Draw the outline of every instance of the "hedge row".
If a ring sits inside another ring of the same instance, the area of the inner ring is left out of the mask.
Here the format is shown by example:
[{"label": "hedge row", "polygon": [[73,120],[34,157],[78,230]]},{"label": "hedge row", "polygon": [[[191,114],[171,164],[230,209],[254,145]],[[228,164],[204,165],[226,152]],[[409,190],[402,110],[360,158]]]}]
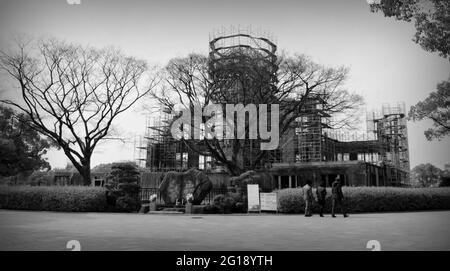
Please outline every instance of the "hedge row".
[{"label": "hedge row", "polygon": [[68,186],[50,186],[46,187],[16,186],[0,186],[0,209],[34,210],[41,211],[54,211],[77,212],[103,212],[108,210],[106,199],[105,189],[96,187]]},{"label": "hedge row", "polygon": [[[435,210],[450,209],[450,188],[405,188],[383,187],[344,187],[343,190],[347,210],[352,213],[363,212],[388,212],[407,211],[430,210]],[[284,189],[278,191],[279,207],[279,211],[285,213],[300,213],[304,212],[304,202],[302,189],[298,188],[292,189]],[[326,212],[331,212],[331,189],[327,189],[327,195],[325,208]],[[316,201],[312,210],[317,213],[318,209]]]},{"label": "hedge row", "polygon": [[[17,186],[0,186],[0,209],[34,210],[45,211],[88,212],[98,212],[113,211],[108,205],[106,200],[105,189],[96,187],[55,186],[45,187]],[[415,188],[367,187],[344,187],[343,192],[346,199],[345,203],[349,212],[353,213],[360,212],[373,212],[406,211],[450,209],[450,188]],[[304,203],[302,189],[297,188],[293,189],[284,189],[278,191],[279,206],[279,211],[285,213],[300,213],[304,212]],[[327,188],[326,212],[331,212],[331,191]],[[317,212],[319,207],[315,203],[312,211]]]}]

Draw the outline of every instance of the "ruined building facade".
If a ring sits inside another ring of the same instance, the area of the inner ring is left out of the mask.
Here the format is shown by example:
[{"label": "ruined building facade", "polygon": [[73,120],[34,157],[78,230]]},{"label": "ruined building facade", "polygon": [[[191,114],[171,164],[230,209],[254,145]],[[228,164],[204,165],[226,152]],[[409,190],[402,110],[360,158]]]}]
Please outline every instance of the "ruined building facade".
[{"label": "ruined building facade", "polygon": [[[329,186],[338,175],[345,185],[354,186],[400,186],[409,184],[409,161],[408,138],[404,104],[383,105],[381,111],[367,113],[367,131],[359,134],[333,130],[328,124],[331,117],[322,109],[324,101],[317,97],[308,101],[291,128],[281,136],[278,150],[271,151],[261,160],[260,167],[271,175],[273,179],[272,189],[276,189],[301,186],[309,179],[315,184],[323,181]],[[181,171],[194,167],[205,171],[215,178],[220,175],[218,183],[225,186],[227,178],[223,168],[217,164],[211,156],[198,154],[187,148],[185,144],[172,138],[169,125],[174,116],[167,110],[162,108],[161,113],[153,122],[148,124],[148,132],[146,136],[146,144],[139,147],[146,151],[145,166],[148,170],[156,172]],[[258,57],[263,68],[263,78],[268,94],[276,82],[276,45],[267,38],[256,37],[248,33],[237,32],[229,34],[220,33],[212,37],[210,43],[210,75],[215,80],[225,80],[229,73],[245,68],[246,61],[242,59],[242,55]],[[258,95],[258,93],[251,93],[246,97],[238,90],[245,88],[246,80],[240,85],[233,85],[225,98],[228,102],[236,98],[236,103],[248,103]],[[241,165],[245,168],[252,162],[253,149],[260,148],[256,141],[245,140],[239,153]],[[240,53],[240,60],[236,62],[232,55],[236,52]],[[265,96],[264,87],[259,87],[260,94]],[[227,151],[227,142],[223,141],[224,151]],[[221,97],[216,97],[216,102],[221,103]]]}]

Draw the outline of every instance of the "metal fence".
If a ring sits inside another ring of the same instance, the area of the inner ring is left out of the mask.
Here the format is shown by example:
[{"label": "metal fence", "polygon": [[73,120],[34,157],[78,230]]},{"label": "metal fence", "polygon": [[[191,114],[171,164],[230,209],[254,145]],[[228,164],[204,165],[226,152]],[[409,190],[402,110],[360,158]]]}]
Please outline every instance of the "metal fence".
[{"label": "metal fence", "polygon": [[[141,188],[140,191],[140,197],[141,201],[145,200],[149,200],[150,196],[156,193],[157,197],[156,203],[160,204],[164,204],[164,201],[162,200],[159,188]],[[221,194],[223,195],[227,193],[228,192],[227,188],[213,188],[208,194],[203,201],[202,204],[209,204],[213,202],[214,197]]]},{"label": "metal fence", "polygon": [[163,202],[161,198],[160,191],[159,193],[159,188],[140,188],[140,201],[149,200],[151,195],[155,194],[157,195],[157,199],[156,201],[157,203],[161,203]]}]

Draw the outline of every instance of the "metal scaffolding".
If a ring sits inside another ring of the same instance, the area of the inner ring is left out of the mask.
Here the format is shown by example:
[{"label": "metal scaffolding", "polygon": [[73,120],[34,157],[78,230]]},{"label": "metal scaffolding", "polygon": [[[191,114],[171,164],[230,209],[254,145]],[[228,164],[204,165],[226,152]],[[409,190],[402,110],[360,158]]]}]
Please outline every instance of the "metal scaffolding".
[{"label": "metal scaffolding", "polygon": [[374,133],[381,147],[380,160],[383,164],[389,168],[390,174],[390,179],[391,183],[399,184],[409,180],[410,165],[409,158],[408,137],[407,128],[405,104],[400,102],[395,105],[383,104],[381,113],[377,112],[370,113],[367,120],[369,132]]},{"label": "metal scaffolding", "polygon": [[[367,131],[346,131],[331,129],[330,124],[331,116],[321,109],[326,107],[325,101],[317,96],[307,100],[293,126],[280,139],[280,147],[276,150],[268,151],[259,166],[263,166],[267,163],[285,163],[301,165],[322,162],[325,168],[327,162],[364,161],[370,167],[379,169],[381,173],[377,172],[376,180],[383,178],[382,184],[397,185],[409,183],[409,161],[408,138],[404,102],[393,105],[383,104],[381,110],[368,112],[366,116]],[[209,72],[212,80],[223,82],[229,80],[238,72],[249,73],[253,71],[247,66],[251,58],[256,58],[265,76],[263,82],[268,89],[274,87],[277,81],[277,65],[276,46],[271,35],[266,32],[249,28],[220,28],[210,35]],[[169,125],[175,116],[166,108],[161,108],[158,116],[147,122],[147,130],[144,143],[139,145],[140,151],[146,151],[146,167],[153,171],[181,171],[191,167],[208,168],[214,167],[215,161],[209,156],[194,154],[183,143],[172,138]],[[240,160],[244,168],[250,167],[260,147],[258,141],[245,139],[240,142]],[[238,84],[225,84],[228,88],[224,95],[228,95],[227,99],[234,99],[240,103],[252,102],[252,93],[242,93],[245,88]],[[229,141],[225,140],[221,143],[225,154],[233,147]],[[211,97],[217,103],[221,103],[221,97]],[[242,99],[242,95],[247,96],[249,100]]]},{"label": "metal scaffolding", "polygon": [[146,149],[146,168],[152,171],[178,171],[187,167],[187,159],[181,142],[173,138],[170,133],[170,124],[174,117],[171,111],[167,108],[161,107],[158,115],[148,119],[146,124],[146,128],[145,144],[140,147]]},{"label": "metal scaffolding", "polygon": [[[384,103],[381,111],[373,111],[367,114],[367,132],[346,132],[333,130],[328,124],[329,115],[320,110],[322,101],[318,98],[309,102],[297,120],[295,128],[295,150],[291,150],[292,146],[287,145],[283,150],[282,162],[293,163],[325,162],[342,161],[362,161],[386,168],[387,182],[393,185],[409,184],[409,176],[410,166],[409,161],[408,138],[404,103],[400,102],[393,106]],[[291,154],[295,154],[295,158],[291,158]]]}]

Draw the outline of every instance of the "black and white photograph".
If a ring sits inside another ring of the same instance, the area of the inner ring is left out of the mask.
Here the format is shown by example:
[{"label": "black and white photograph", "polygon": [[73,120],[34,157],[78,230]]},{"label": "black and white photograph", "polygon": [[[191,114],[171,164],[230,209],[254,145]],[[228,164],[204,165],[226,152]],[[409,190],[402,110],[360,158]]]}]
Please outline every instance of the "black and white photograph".
[{"label": "black and white photograph", "polygon": [[0,0],[0,251],[127,251],[174,252],[164,266],[169,270],[273,270],[281,261],[274,252],[343,251],[450,251],[450,1],[444,0]]}]

